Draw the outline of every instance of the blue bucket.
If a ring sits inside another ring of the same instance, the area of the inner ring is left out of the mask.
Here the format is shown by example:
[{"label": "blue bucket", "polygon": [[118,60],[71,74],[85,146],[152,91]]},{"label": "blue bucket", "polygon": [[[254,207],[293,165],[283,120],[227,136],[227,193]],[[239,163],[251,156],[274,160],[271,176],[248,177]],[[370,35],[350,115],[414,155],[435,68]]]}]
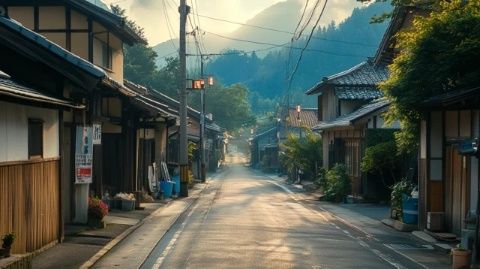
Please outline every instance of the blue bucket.
[{"label": "blue bucket", "polygon": [[161,181],[160,186],[160,187],[163,192],[164,198],[170,198],[172,196],[173,186],[174,185],[173,182],[169,181]]},{"label": "blue bucket", "polygon": [[402,195],[402,209],[403,207],[402,214],[402,221],[407,224],[417,224],[418,222],[418,198],[413,198],[406,195]]},{"label": "blue bucket", "polygon": [[180,193],[180,178],[177,174],[177,176],[173,176],[171,179],[175,184],[174,193],[177,195],[181,194]]}]

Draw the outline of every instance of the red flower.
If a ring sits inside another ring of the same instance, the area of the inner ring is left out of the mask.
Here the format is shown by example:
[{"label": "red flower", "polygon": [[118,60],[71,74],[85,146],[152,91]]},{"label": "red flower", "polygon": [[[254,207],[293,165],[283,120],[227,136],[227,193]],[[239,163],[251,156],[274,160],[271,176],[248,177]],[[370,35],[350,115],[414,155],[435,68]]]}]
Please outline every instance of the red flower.
[{"label": "red flower", "polygon": [[103,219],[104,216],[108,215],[108,207],[101,199],[93,197],[89,197],[88,206],[88,214],[89,218],[99,219]]}]

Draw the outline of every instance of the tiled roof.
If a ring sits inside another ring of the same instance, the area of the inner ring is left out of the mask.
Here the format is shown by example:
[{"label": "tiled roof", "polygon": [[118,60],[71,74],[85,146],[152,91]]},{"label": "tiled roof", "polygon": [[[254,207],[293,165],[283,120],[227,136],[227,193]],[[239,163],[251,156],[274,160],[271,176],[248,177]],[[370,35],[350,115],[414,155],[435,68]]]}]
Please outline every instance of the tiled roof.
[{"label": "tiled roof", "polygon": [[379,98],[383,96],[383,92],[379,91],[377,87],[373,86],[360,86],[356,87],[342,86],[339,86],[335,87],[335,95],[341,100],[367,100]]},{"label": "tiled roof", "polygon": [[474,88],[454,90],[437,95],[430,98],[422,102],[421,106],[425,109],[445,108],[450,107],[457,105],[461,102],[462,109],[467,108],[469,103],[474,103],[474,108],[478,107],[478,100],[480,96],[480,87],[474,87]]},{"label": "tiled roof", "polygon": [[46,49],[61,58],[67,61],[71,64],[76,66],[86,72],[97,78],[102,78],[106,76],[106,73],[102,69],[74,54],[66,50],[54,43],[48,40],[43,36],[24,27],[20,24],[14,20],[4,17],[0,16],[0,25],[4,26],[13,31],[19,34],[25,38]]},{"label": "tiled roof", "polygon": [[372,101],[349,114],[341,116],[331,121],[321,123],[314,127],[313,130],[322,130],[340,127],[347,127],[352,125],[358,120],[364,117],[369,115],[374,112],[387,107],[391,103],[387,100],[383,98]]},{"label": "tiled roof", "polygon": [[15,81],[11,79],[8,75],[0,71],[0,96],[7,96],[15,98],[39,103],[45,103],[62,107],[72,108],[79,109],[83,109],[86,107],[82,105],[77,105],[67,100],[61,99],[42,92],[36,89]]},{"label": "tiled roof", "polygon": [[[100,79],[102,84],[110,88],[118,90],[120,93],[130,97],[136,95],[136,93],[117,82],[113,79],[101,68],[78,56],[66,50],[37,33],[26,28],[14,20],[0,16],[0,26],[9,30],[32,42],[37,46],[46,50],[64,61],[88,74],[96,79]],[[82,86],[84,85],[83,81],[76,82]]]},{"label": "tiled roof", "polygon": [[[141,85],[139,85],[127,80],[124,80],[124,84],[127,88],[131,90],[137,94],[134,98],[137,102],[144,105],[148,107],[156,110],[160,113],[166,116],[175,117],[179,117],[179,102],[176,100],[158,91],[151,89],[149,89]],[[206,117],[206,122],[205,127],[206,129],[222,133],[223,129],[211,120]],[[193,117],[200,119],[200,112],[188,106],[188,114]]]},{"label": "tiled roof", "polygon": [[304,127],[311,128],[318,124],[318,117],[317,113],[319,111],[315,108],[301,108],[301,109],[300,113],[296,112],[296,108],[290,108],[289,111],[289,125],[292,127]]},{"label": "tiled roof", "polygon": [[347,70],[328,77],[324,77],[321,82],[320,82],[312,88],[307,91],[306,94],[311,95],[311,94],[320,93],[324,88],[324,87],[329,85],[334,86],[347,86],[351,87],[366,86],[375,86],[388,78],[388,71],[386,67],[382,65],[376,66],[369,60],[357,65]]}]

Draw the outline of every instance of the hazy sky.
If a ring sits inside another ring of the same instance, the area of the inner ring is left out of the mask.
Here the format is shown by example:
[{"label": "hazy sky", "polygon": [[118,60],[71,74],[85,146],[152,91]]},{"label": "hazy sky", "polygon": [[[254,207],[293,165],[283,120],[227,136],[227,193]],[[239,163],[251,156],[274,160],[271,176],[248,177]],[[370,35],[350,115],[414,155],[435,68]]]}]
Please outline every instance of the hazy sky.
[{"label": "hazy sky", "polygon": [[[179,2],[178,0],[103,0],[104,3],[109,4],[113,3],[118,5],[127,10],[127,15],[144,28],[148,40],[151,46],[167,40],[172,36],[174,38],[178,36],[178,27],[179,15],[177,9]],[[231,21],[246,22],[264,9],[274,4],[286,0],[187,0],[188,4],[193,7],[193,12],[203,15],[231,20]],[[330,0],[325,13],[329,17],[329,21],[334,20],[340,21],[350,14],[354,6],[360,5],[354,0]],[[226,34],[233,31],[240,26],[237,25],[215,21],[205,18],[200,18],[200,25],[204,30],[211,31],[222,34]],[[163,12],[167,12],[171,26],[174,29],[170,35],[167,26],[168,22]],[[305,0],[289,0],[304,2]]]}]

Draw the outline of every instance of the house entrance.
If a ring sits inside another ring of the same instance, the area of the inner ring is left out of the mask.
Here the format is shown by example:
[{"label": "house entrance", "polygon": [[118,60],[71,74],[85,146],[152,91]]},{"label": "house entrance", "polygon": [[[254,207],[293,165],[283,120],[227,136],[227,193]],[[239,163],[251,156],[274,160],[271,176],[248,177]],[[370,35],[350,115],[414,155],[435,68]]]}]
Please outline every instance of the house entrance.
[{"label": "house entrance", "polygon": [[468,206],[468,183],[467,179],[468,171],[469,157],[460,155],[453,145],[446,146],[446,154],[445,159],[446,163],[445,174],[445,222],[447,230],[461,236],[462,222],[467,212]]}]

